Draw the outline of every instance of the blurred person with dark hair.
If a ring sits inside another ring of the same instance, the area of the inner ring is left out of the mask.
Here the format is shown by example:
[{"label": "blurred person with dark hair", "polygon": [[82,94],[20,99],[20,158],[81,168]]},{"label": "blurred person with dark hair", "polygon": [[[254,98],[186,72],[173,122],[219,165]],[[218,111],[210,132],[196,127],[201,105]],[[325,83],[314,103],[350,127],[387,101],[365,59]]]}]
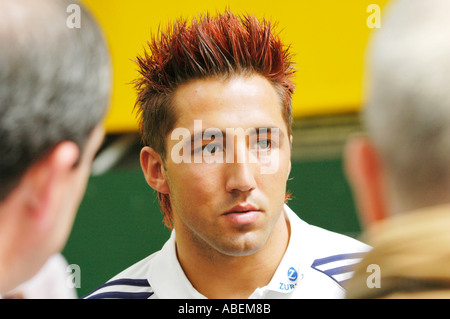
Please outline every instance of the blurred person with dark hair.
[{"label": "blurred person with dark hair", "polygon": [[237,16],[228,11],[215,16],[199,15],[189,22],[179,19],[148,42],[148,50],[137,59],[140,75],[135,84],[138,94],[136,106],[140,114],[142,139],[145,146],[141,151],[141,165],[147,184],[157,191],[165,223],[173,232],[162,249],[125,270],[91,293],[86,298],[340,298],[344,296],[342,283],[352,275],[348,266],[357,262],[367,246],[349,237],[324,230],[303,222],[286,204],[286,184],[290,171],[293,79],[294,67],[289,49],[284,46],[270,21],[260,21],[249,15]]},{"label": "blurred person with dark hair", "polygon": [[355,275],[348,285],[348,298],[450,298],[450,91],[448,85],[450,70],[450,2],[446,0],[401,0],[391,2],[383,19],[381,29],[377,30],[368,51],[367,90],[368,98],[363,115],[367,126],[367,136],[355,137],[349,140],[346,151],[346,167],[363,224],[366,228],[366,240],[373,248],[356,268]]},{"label": "blurred person with dark hair", "polygon": [[0,0],[0,129],[0,295],[7,294],[37,274],[50,257],[60,252],[64,246],[70,233],[78,206],[84,193],[92,161],[103,139],[104,133],[102,122],[109,104],[111,81],[110,58],[104,38],[93,17],[80,5],[82,22],[80,28],[69,28],[66,20],[68,16],[67,7],[75,1],[37,0]]}]

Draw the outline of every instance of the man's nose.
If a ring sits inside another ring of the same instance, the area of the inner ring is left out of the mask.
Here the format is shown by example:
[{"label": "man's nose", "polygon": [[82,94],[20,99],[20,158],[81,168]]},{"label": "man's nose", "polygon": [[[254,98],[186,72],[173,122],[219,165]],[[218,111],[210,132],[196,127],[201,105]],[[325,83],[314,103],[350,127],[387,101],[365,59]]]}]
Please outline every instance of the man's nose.
[{"label": "man's nose", "polygon": [[249,161],[240,162],[228,164],[227,171],[227,177],[226,190],[229,192],[237,192],[235,191],[244,192],[250,192],[256,188],[256,182],[253,171],[254,165],[247,162]]}]

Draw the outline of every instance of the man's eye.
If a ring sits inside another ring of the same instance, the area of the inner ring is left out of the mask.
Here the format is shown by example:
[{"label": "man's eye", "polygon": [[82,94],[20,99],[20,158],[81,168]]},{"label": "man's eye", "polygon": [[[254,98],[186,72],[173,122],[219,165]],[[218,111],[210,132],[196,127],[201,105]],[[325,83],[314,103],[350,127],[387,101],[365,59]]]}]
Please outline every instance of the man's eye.
[{"label": "man's eye", "polygon": [[257,146],[258,148],[263,150],[267,150],[271,148],[271,141],[267,139],[262,139],[257,142]]},{"label": "man's eye", "polygon": [[207,154],[215,154],[217,152],[221,151],[221,145],[212,143],[208,144],[207,144],[202,147],[203,152]]}]

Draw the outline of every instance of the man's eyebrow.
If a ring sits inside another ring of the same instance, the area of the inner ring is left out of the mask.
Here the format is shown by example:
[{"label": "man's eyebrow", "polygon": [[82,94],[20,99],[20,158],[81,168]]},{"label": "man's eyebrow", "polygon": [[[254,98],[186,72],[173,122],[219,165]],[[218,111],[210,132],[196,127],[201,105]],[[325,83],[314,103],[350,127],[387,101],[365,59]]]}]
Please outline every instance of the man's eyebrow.
[{"label": "man's eyebrow", "polygon": [[249,137],[251,135],[271,134],[272,132],[272,130],[276,130],[278,135],[281,137],[285,136],[284,135],[283,131],[278,127],[276,126],[264,126],[260,127],[254,128],[249,128],[244,131],[247,132],[247,130],[251,130],[250,131]]},{"label": "man's eyebrow", "polygon": [[259,134],[265,134],[272,133],[272,131],[273,129],[278,131],[278,133],[280,136],[284,136],[282,131],[279,127],[271,126],[273,127],[270,126],[266,127],[260,127],[255,129],[256,133]]},{"label": "man's eyebrow", "polygon": [[[227,132],[216,128],[209,128],[192,134],[190,141],[186,143],[193,143],[198,140],[202,140],[206,132],[208,137],[214,136],[214,138],[220,137],[226,138]],[[265,127],[249,128],[245,129],[243,132],[249,135],[271,134],[273,129],[277,130],[280,138],[284,136],[283,131],[279,127],[273,126],[263,126]],[[228,128],[234,130],[240,130],[240,128]]]},{"label": "man's eyebrow", "polygon": [[198,131],[193,134],[191,134],[191,139],[186,141],[185,145],[187,144],[191,144],[191,145],[195,143],[195,141],[202,140],[203,140],[204,136],[205,136],[205,132],[207,133],[208,137],[210,137],[214,136],[214,138],[217,138],[217,136],[222,136],[223,138],[227,134],[219,129],[213,128],[208,128],[210,129],[205,129],[201,131]]}]

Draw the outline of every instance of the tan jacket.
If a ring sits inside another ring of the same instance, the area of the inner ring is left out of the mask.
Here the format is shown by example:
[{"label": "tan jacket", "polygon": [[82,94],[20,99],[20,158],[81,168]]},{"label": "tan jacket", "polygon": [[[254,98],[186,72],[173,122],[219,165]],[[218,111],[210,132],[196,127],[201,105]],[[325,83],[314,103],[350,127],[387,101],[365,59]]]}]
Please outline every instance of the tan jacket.
[{"label": "tan jacket", "polygon": [[381,223],[367,232],[364,241],[374,248],[367,253],[361,262],[356,268],[353,278],[347,283],[347,298],[450,298],[450,205],[438,206],[396,216]]}]

